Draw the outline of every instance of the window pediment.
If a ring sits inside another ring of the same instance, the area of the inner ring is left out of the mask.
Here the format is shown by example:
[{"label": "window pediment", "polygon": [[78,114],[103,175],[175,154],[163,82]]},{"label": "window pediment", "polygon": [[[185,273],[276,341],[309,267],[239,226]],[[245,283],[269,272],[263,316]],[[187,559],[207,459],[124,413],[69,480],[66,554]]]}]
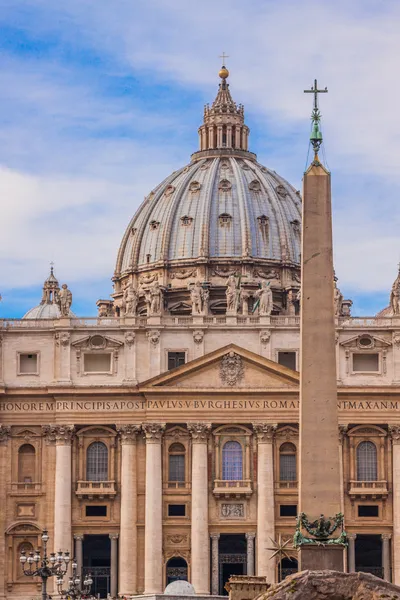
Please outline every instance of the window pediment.
[{"label": "window pediment", "polygon": [[95,334],[96,335],[86,336],[70,344],[77,349],[82,350],[96,350],[115,349],[119,348],[123,346],[123,342],[113,338],[106,336]]},{"label": "window pediment", "polygon": [[366,350],[377,349],[381,349],[386,348],[392,346],[392,342],[380,337],[374,335],[366,334],[367,333],[358,335],[346,340],[339,342],[339,345],[349,349]]}]

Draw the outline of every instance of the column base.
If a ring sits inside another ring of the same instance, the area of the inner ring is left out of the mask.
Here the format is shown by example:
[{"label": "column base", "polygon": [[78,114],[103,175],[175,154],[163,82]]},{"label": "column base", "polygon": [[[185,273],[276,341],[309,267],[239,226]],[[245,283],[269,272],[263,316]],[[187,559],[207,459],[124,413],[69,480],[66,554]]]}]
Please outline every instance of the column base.
[{"label": "column base", "polygon": [[330,546],[305,545],[300,547],[298,552],[299,562],[299,571],[310,570],[332,570],[342,572],[344,571],[344,561],[343,557],[344,553],[344,546],[337,545],[339,546],[330,545]]}]

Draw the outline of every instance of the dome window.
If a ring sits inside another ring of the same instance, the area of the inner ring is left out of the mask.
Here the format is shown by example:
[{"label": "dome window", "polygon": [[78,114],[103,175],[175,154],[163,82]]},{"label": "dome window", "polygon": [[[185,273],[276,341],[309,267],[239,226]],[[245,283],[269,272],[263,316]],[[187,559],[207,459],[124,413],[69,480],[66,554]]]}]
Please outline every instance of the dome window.
[{"label": "dome window", "polygon": [[182,226],[189,226],[192,224],[193,220],[193,218],[189,216],[185,215],[186,216],[181,217],[181,222]]},{"label": "dome window", "polygon": [[220,226],[224,227],[230,225],[232,220],[232,216],[230,214],[226,213],[223,213],[219,215],[219,222]]},{"label": "dome window", "polygon": [[269,219],[266,215],[262,215],[257,218],[259,225],[259,226],[265,229],[268,229],[269,223]]},{"label": "dome window", "polygon": [[137,230],[136,228],[132,227],[131,230],[131,235],[134,236],[136,234]]},{"label": "dome window", "polygon": [[168,197],[169,196],[173,194],[175,190],[175,187],[169,184],[165,190],[164,195]]},{"label": "dome window", "polygon": [[201,187],[200,183],[196,181],[192,181],[189,186],[189,191],[192,192],[197,192],[199,191]]},{"label": "dome window", "polygon": [[278,195],[279,196],[284,199],[285,198],[288,196],[288,192],[287,191],[283,185],[279,184],[275,189],[275,190]]},{"label": "dome window", "polygon": [[257,180],[253,180],[249,185],[249,189],[252,191],[259,192],[261,191],[261,185],[259,181]]},{"label": "dome window", "polygon": [[226,192],[231,190],[232,186],[232,185],[229,180],[225,179],[222,179],[219,184],[219,190]]},{"label": "dome window", "polygon": [[149,224],[151,230],[157,230],[159,228],[160,224],[161,223],[155,220],[152,220]]},{"label": "dome window", "polygon": [[295,219],[296,220],[291,221],[291,224],[294,232],[300,234],[301,232],[301,226],[299,220]]}]

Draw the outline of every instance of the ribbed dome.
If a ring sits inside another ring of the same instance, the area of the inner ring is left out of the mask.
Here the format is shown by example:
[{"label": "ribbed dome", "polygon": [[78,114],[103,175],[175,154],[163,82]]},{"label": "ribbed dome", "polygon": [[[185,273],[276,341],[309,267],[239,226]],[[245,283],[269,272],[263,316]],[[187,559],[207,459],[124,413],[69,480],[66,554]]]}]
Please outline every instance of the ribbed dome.
[{"label": "ribbed dome", "polygon": [[[41,304],[31,309],[24,315],[23,319],[58,319],[61,315],[60,310],[57,304],[51,303],[53,304]],[[70,310],[69,315],[70,319],[76,316]]]},{"label": "ribbed dome", "polygon": [[288,263],[300,263],[300,238],[301,200],[299,195],[289,183],[274,172],[256,162],[250,152],[242,152],[247,157],[221,155],[197,160],[171,175],[147,197],[130,223],[123,239],[117,261],[116,272],[120,274],[150,263],[203,258],[241,258],[250,257]]}]

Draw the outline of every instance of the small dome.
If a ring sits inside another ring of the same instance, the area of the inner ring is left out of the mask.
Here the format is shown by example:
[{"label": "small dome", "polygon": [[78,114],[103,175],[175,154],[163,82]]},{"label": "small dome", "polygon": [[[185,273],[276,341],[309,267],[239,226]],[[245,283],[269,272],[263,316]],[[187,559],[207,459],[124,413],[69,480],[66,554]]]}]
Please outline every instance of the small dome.
[{"label": "small dome", "polygon": [[[60,290],[58,281],[53,272],[53,266],[51,266],[51,271],[49,276],[45,281],[43,287],[42,299],[40,304],[28,310],[22,319],[57,319],[61,317],[61,312],[57,302],[57,295]],[[72,318],[76,316],[69,310],[69,317]]]},{"label": "small dome", "polygon": [[184,596],[194,596],[196,593],[194,588],[192,584],[184,580],[178,580],[172,582],[168,584],[164,591],[164,595],[179,596],[183,597]]}]

